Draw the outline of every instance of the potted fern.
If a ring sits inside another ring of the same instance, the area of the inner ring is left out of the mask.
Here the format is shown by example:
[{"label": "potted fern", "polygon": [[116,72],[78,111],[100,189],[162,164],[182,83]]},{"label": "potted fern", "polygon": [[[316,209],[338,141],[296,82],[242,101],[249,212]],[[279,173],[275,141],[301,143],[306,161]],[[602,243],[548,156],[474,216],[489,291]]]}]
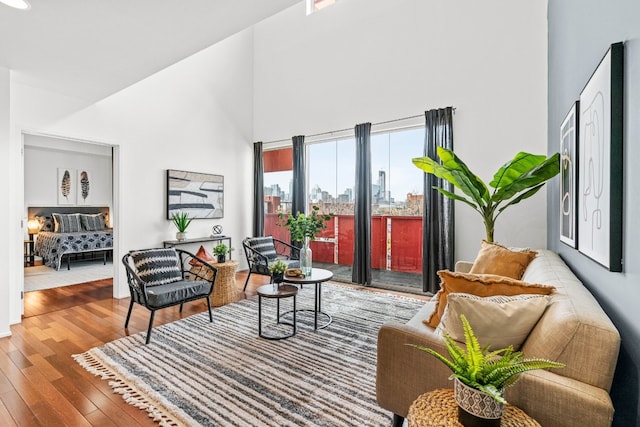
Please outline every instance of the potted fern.
[{"label": "potted fern", "polygon": [[193,218],[189,218],[187,214],[182,212],[174,213],[171,217],[172,221],[178,230],[176,234],[176,239],[180,241],[186,239],[186,232],[187,228],[191,222]]},{"label": "potted fern", "polygon": [[504,395],[504,390],[515,383],[523,372],[538,369],[564,367],[564,364],[537,358],[525,358],[521,352],[515,351],[512,346],[489,352],[489,347],[481,347],[466,317],[461,315],[465,338],[465,348],[461,346],[445,332],[443,340],[451,360],[432,349],[417,345],[409,344],[434,356],[450,368],[452,372],[450,379],[454,379],[454,393],[459,413],[459,421],[464,427],[471,426],[500,426],[500,421],[506,402]]},{"label": "potted fern", "polygon": [[465,163],[451,151],[438,146],[437,154],[442,163],[429,157],[413,158],[412,163],[425,172],[447,181],[462,191],[463,195],[452,193],[442,188],[434,186],[434,189],[450,199],[463,202],[470,206],[482,216],[486,232],[486,241],[493,242],[495,222],[499,215],[508,207],[531,197],[540,190],[545,183],[560,172],[559,152],[549,157],[522,152],[518,153],[514,158],[503,165],[494,175],[493,180],[488,184],[494,189],[490,192],[487,185],[467,167]]}]

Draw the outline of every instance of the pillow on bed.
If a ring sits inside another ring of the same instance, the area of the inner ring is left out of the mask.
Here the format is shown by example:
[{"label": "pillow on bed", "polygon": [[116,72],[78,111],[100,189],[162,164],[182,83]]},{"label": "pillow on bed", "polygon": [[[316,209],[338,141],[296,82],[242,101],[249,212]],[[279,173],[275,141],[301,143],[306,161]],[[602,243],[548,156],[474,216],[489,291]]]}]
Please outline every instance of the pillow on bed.
[{"label": "pillow on bed", "polygon": [[78,232],[82,231],[82,228],[80,218],[80,214],[65,214],[53,213],[52,215],[54,219],[55,227],[55,232],[60,233],[65,233]]},{"label": "pillow on bed", "polygon": [[106,229],[106,216],[103,212],[98,214],[80,214],[80,217],[83,230],[88,231],[97,231]]},{"label": "pillow on bed", "polygon": [[54,221],[52,217],[50,216],[35,216],[35,218],[39,223],[40,227],[40,231],[53,232],[54,232],[55,228]]}]

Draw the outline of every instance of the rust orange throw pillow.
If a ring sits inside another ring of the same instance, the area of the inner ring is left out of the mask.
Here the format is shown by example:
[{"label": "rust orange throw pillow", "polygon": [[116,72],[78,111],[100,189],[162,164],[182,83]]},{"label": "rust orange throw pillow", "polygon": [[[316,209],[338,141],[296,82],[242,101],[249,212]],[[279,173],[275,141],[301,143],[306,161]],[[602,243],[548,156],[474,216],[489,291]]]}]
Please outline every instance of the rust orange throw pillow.
[{"label": "rust orange throw pillow", "polygon": [[532,284],[502,276],[487,274],[476,274],[452,272],[448,270],[441,270],[437,272],[441,279],[441,290],[435,295],[436,301],[436,305],[434,310],[430,317],[424,323],[433,328],[437,327],[444,313],[447,303],[447,295],[451,293],[463,293],[475,295],[481,297],[486,297],[498,295],[511,296],[523,294],[533,294],[550,295],[556,288],[552,286],[539,284]]},{"label": "rust orange throw pillow", "polygon": [[[195,255],[201,259],[205,261],[210,262],[208,261],[215,262],[216,258],[201,245],[198,251]],[[194,259],[189,260],[189,264],[193,266],[197,266],[201,264],[198,260]]]},{"label": "rust orange throw pillow", "polygon": [[508,277],[519,280],[523,277],[524,272],[528,265],[536,256],[538,252],[526,249],[515,251],[496,243],[490,243],[483,240],[481,246],[480,250],[469,273],[480,274],[490,274]]}]

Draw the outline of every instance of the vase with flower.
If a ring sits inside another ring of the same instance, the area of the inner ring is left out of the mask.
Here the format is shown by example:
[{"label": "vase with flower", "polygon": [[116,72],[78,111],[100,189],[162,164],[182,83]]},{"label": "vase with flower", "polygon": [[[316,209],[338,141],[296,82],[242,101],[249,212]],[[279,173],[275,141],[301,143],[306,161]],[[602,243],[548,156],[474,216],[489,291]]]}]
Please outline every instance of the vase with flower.
[{"label": "vase with flower", "polygon": [[307,215],[298,211],[297,215],[278,213],[279,221],[278,225],[288,228],[291,234],[291,241],[300,243],[300,268],[305,276],[310,276],[312,267],[312,249],[309,247],[310,241],[314,240],[318,233],[327,227],[326,222],[330,220],[334,215],[333,213],[325,214],[319,212],[320,208],[314,205],[311,208],[311,213]]}]

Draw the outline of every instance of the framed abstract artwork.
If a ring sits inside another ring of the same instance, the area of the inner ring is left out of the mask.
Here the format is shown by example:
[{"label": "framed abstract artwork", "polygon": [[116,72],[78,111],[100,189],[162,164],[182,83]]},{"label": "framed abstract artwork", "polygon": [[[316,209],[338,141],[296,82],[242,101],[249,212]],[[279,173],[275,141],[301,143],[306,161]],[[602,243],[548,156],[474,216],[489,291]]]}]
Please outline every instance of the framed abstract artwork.
[{"label": "framed abstract artwork", "polygon": [[578,171],[579,200],[578,207],[578,247],[579,251],[610,270],[617,272],[622,271],[622,224],[623,162],[623,82],[624,48],[623,42],[612,44],[580,94],[578,145],[579,160]]},{"label": "framed abstract artwork", "polygon": [[577,138],[579,126],[579,101],[576,101],[571,108],[561,125],[560,130],[560,154],[561,158],[560,171],[560,181],[561,185],[560,194],[560,240],[573,248],[577,248],[577,204],[578,200],[577,193],[577,169],[578,163],[577,142]]},{"label": "framed abstract artwork", "polygon": [[208,218],[223,218],[224,214],[224,177],[220,175],[174,170],[167,170],[167,219],[170,219],[174,213],[186,213],[189,218],[197,219]]}]

